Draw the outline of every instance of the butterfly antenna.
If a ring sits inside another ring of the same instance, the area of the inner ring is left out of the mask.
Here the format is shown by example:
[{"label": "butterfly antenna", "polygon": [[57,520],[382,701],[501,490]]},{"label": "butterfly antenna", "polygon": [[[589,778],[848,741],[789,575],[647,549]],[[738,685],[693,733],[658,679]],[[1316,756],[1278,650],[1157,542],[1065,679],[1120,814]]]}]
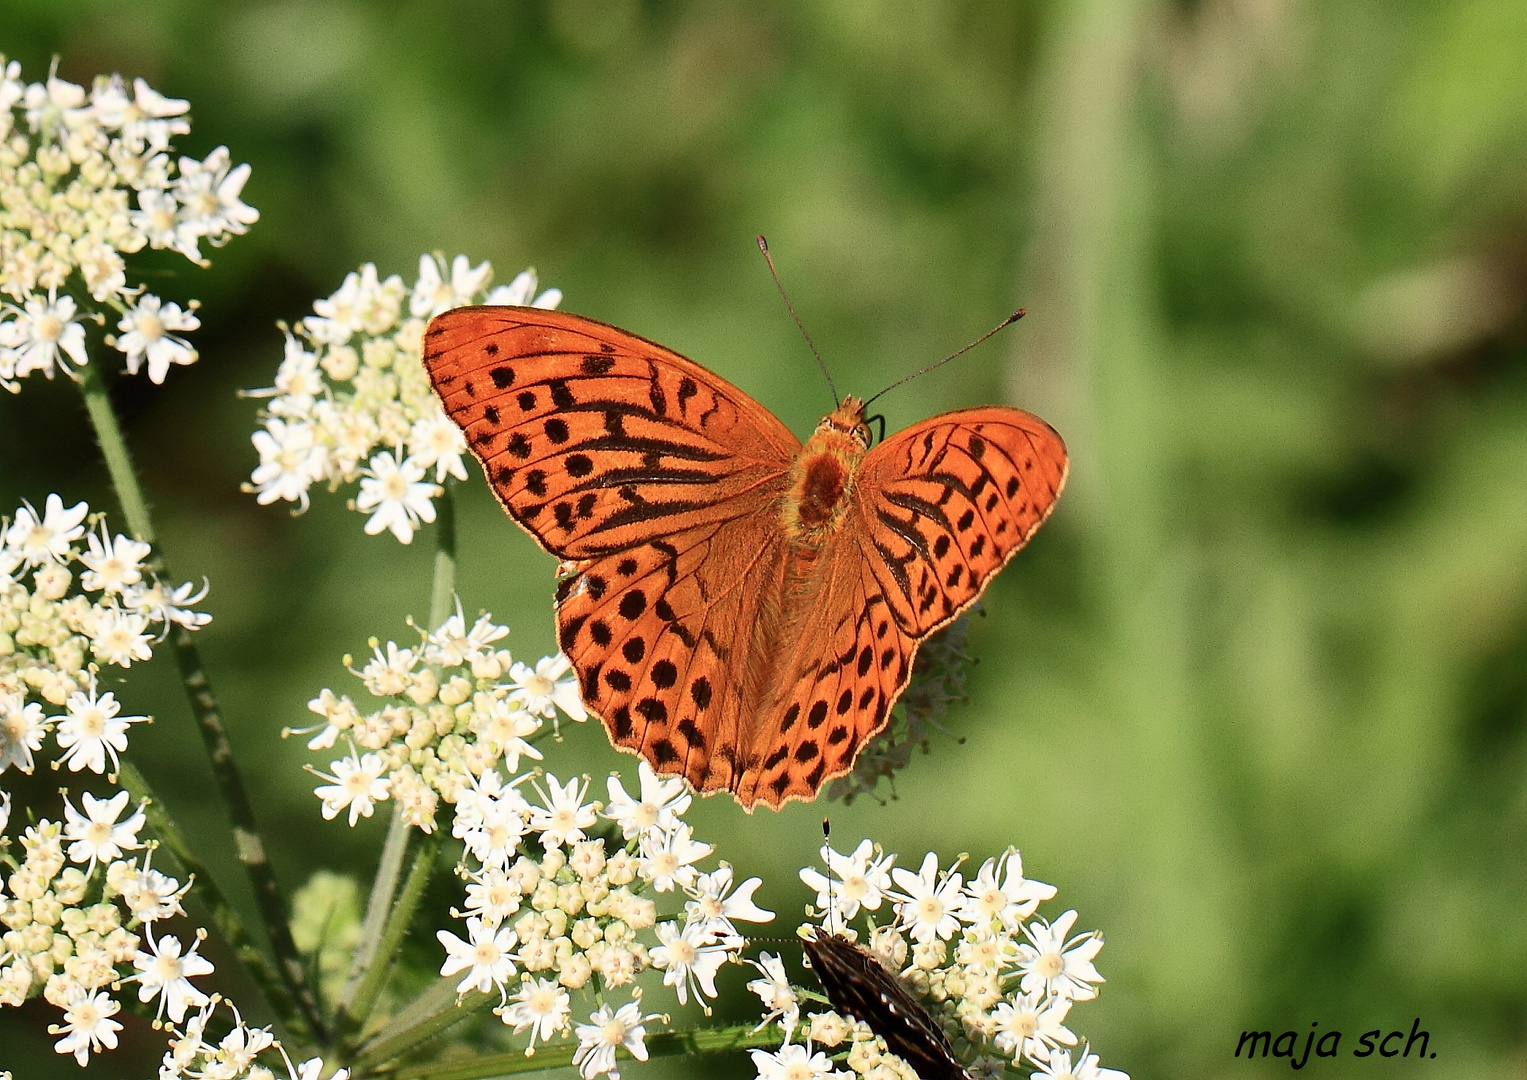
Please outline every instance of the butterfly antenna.
[{"label": "butterfly antenna", "polygon": [[827,875],[826,875],[829,906],[827,914],[828,928],[830,934],[837,933],[830,927],[832,917],[836,910],[835,901],[832,890],[832,876],[833,870],[830,860],[830,819],[824,816],[822,826],[824,838],[823,857],[827,867]]},{"label": "butterfly antenna", "polygon": [[927,373],[969,351],[982,343],[1003,329],[1022,318],[1027,312],[1023,309],[1019,309],[1001,323],[969,344],[938,361],[900,379],[885,388],[865,401],[866,407],[872,402],[891,390],[909,381]]},{"label": "butterfly antenna", "polygon": [[834,397],[835,405],[841,404],[833,380],[821,355],[798,315],[780,279],[772,259],[765,237],[760,234],[757,238],[758,245],[765,258],[777,287],[792,317],[816,358]]}]

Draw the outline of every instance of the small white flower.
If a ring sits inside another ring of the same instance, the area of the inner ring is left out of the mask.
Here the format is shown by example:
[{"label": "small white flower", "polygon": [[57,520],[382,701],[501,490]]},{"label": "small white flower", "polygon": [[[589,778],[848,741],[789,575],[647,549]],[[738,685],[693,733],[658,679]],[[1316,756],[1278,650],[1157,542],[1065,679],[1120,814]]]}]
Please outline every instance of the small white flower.
[{"label": "small white flower", "polygon": [[570,674],[571,664],[564,654],[559,653],[552,657],[542,657],[533,669],[522,663],[515,663],[510,672],[513,691],[512,698],[518,701],[529,711],[550,719],[555,716],[553,705],[575,721],[582,722],[588,718],[579,693],[577,677]]},{"label": "small white flower", "polygon": [[65,510],[58,494],[49,494],[45,502],[45,513],[39,517],[30,503],[25,503],[17,512],[16,519],[5,533],[5,542],[19,551],[27,565],[37,566],[47,561],[62,563],[67,561],[71,553],[71,545],[85,533],[83,522],[89,511],[88,503],[82,501]]},{"label": "small white flower", "polygon": [[442,483],[448,475],[463,481],[469,479],[463,457],[468,448],[462,430],[438,409],[434,414],[422,417],[415,422],[409,432],[408,443],[411,456],[426,470],[432,466],[436,469],[435,480]]},{"label": "small white flower", "polygon": [[699,875],[689,890],[692,899],[686,902],[686,925],[695,925],[704,933],[722,936],[733,936],[738,934],[732,920],[760,923],[773,921],[774,913],[759,907],[752,902],[752,895],[762,883],[760,878],[752,877],[740,883],[731,895],[727,895],[732,886],[733,868],[724,862],[718,869],[710,873]]},{"label": "small white flower", "polygon": [[201,162],[183,156],[179,162],[179,174],[174,193],[182,208],[182,218],[199,235],[208,237],[214,244],[220,243],[227,234],[243,234],[259,217],[258,211],[243,203],[240,196],[251,170],[247,163],[231,168],[228,148],[219,146]]},{"label": "small white flower", "polygon": [[1100,1067],[1098,1055],[1089,1053],[1084,1046],[1080,1062],[1072,1069],[1070,1051],[1051,1049],[1047,1060],[1041,1063],[1040,1070],[1032,1074],[1034,1080],[1128,1080],[1128,1074],[1121,1071]]},{"label": "small white flower", "polygon": [[87,691],[72,693],[66,703],[66,714],[58,720],[56,737],[59,747],[67,752],[63,762],[70,770],[76,772],[86,769],[99,774],[104,772],[108,755],[114,772],[120,768],[118,755],[127,749],[129,724],[149,721],[147,716],[120,716],[120,705],[109,690],[98,695],[95,678],[91,675]]},{"label": "small white flower", "polygon": [[51,380],[56,363],[69,372],[64,356],[81,366],[87,362],[84,327],[74,320],[78,309],[71,295],[55,298],[51,293],[46,303],[39,297],[28,298],[22,310],[15,309],[16,319],[0,324],[0,347],[10,362],[12,374],[18,379],[38,370]]},{"label": "small white flower", "polygon": [[832,902],[841,921],[853,920],[861,908],[876,912],[892,887],[890,872],[896,856],[878,854],[873,843],[865,838],[851,855],[841,855],[826,845],[822,847],[822,856],[828,867],[828,873],[837,875],[835,883],[813,867],[800,870],[800,879],[817,893],[817,908],[825,912]]},{"label": "small white flower", "polygon": [[160,1000],[156,1012],[156,1020],[167,1014],[174,1023],[181,1023],[184,1019],[188,1008],[200,1008],[209,1002],[209,997],[190,983],[189,978],[211,974],[215,967],[196,952],[199,941],[182,956],[182,943],[174,936],[163,936],[156,940],[150,931],[146,936],[150,951],[137,951],[134,956],[134,965],[139,974],[133,977],[139,984],[138,994],[140,1002],[147,1002],[158,996]]},{"label": "small white flower", "polygon": [[143,866],[127,876],[122,886],[123,897],[133,915],[143,922],[150,923],[185,913],[180,901],[191,886],[191,881],[182,886],[177,880],[151,868],[150,863],[152,851],[144,855]]},{"label": "small white flower", "polygon": [[587,792],[588,780],[575,777],[560,787],[556,775],[548,773],[546,777],[548,791],[543,791],[537,786],[546,808],[532,807],[530,823],[532,829],[541,833],[542,846],[548,851],[560,845],[569,845],[585,840],[584,830],[591,827],[597,822],[597,804],[583,804],[582,799]]},{"label": "small white flower", "polygon": [[762,1049],[752,1049],[750,1054],[757,1072],[758,1080],[822,1080],[849,1075],[835,1070],[831,1058],[821,1051],[812,1051],[810,1047],[787,1042],[776,1052],[771,1053]]},{"label": "small white flower", "polygon": [[446,619],[427,639],[425,649],[426,662],[446,667],[457,667],[465,665],[491,652],[487,647],[509,635],[509,628],[493,623],[488,615],[479,616],[470,631],[466,630],[458,599],[457,611]]},{"label": "small white flower", "polygon": [[[505,866],[511,859],[520,841],[524,836],[536,811],[526,802],[513,785],[487,790],[480,782],[476,787],[463,790],[458,800],[458,814],[453,826],[453,836],[462,839],[467,849],[485,866]],[[484,774],[498,780],[496,769]]]},{"label": "small white flower", "polygon": [[1018,945],[1017,960],[1023,975],[1020,986],[1024,993],[1044,991],[1077,1001],[1094,999],[1097,992],[1093,985],[1105,981],[1091,962],[1103,946],[1103,938],[1095,933],[1087,933],[1065,940],[1077,918],[1076,910],[1068,910],[1050,925],[1038,920],[1025,925],[1023,930],[1030,943]]},{"label": "small white flower", "polygon": [[153,383],[162,384],[171,365],[190,365],[198,359],[198,352],[184,339],[174,335],[178,332],[189,332],[200,328],[199,319],[189,311],[183,311],[176,303],[164,303],[159,297],[145,293],[121,318],[117,328],[123,332],[116,338],[115,347],[126,355],[126,371],[134,375],[146,360],[148,376]]},{"label": "small white flower", "polygon": [[181,220],[178,203],[170,193],[158,187],[146,187],[137,192],[138,208],[129,214],[132,226],[152,248],[174,250],[194,261],[198,259],[197,232],[192,225]]},{"label": "small white flower", "polygon": [[681,816],[691,806],[692,796],[688,783],[681,777],[661,779],[643,758],[638,764],[641,798],[637,801],[627,794],[617,774],[608,778],[610,800],[605,809],[605,816],[621,826],[623,837],[628,840],[634,839],[650,829],[667,833],[678,826]]},{"label": "small white flower", "polygon": [[[281,1054],[286,1060],[290,1080],[320,1080],[324,1075],[325,1063],[322,1057],[313,1057],[297,1066],[286,1057],[285,1047],[280,1047]],[[340,1068],[327,1078],[330,1080],[349,1080],[350,1072],[347,1068]],[[251,1073],[250,1080],[254,1080],[255,1074]]]},{"label": "small white flower", "polygon": [[146,661],[152,657],[151,637],[148,633],[148,620],[143,614],[106,609],[98,614],[90,635],[93,655],[103,662],[129,668],[133,661]]},{"label": "small white flower", "polygon": [[318,444],[313,426],[305,421],[290,421],[272,417],[266,420],[264,430],[254,432],[251,439],[262,460],[250,476],[257,492],[257,503],[264,505],[280,500],[298,502],[304,511],[308,505],[308,488],[323,477],[327,466],[328,451]]},{"label": "small white flower", "polygon": [[746,988],[758,996],[766,1012],[759,1029],[778,1018],[784,1026],[787,1040],[799,1021],[800,1007],[798,998],[783,967],[782,957],[765,952],[760,952],[758,960],[746,960],[764,977],[749,982]]},{"label": "small white flower", "polygon": [[67,853],[72,862],[88,864],[92,870],[98,861],[109,862],[120,858],[125,850],[134,850],[141,846],[136,835],[147,819],[140,808],[124,821],[117,820],[129,803],[130,793],[120,791],[110,799],[100,800],[87,791],[81,796],[85,813],[81,814],[66,797],[64,839],[71,842]]},{"label": "small white flower", "polygon": [[473,269],[466,255],[458,254],[452,262],[449,280],[445,279],[443,257],[432,255],[421,255],[419,265],[419,277],[410,297],[410,312],[418,318],[430,318],[443,312],[470,302],[486,285],[492,274],[491,265],[486,260]]},{"label": "small white flower", "polygon": [[1041,993],[1019,995],[1013,1002],[1003,1001],[997,1005],[992,1017],[996,1030],[994,1041],[997,1048],[1011,1057],[1016,1066],[1024,1056],[1037,1063],[1043,1063],[1047,1058],[1050,1047],[1075,1045],[1077,1038],[1063,1023],[1072,1004],[1071,1000],[1059,997],[1046,997]]},{"label": "small white flower", "polygon": [[644,1022],[655,1017],[641,1015],[639,1002],[630,1002],[613,1011],[607,1002],[591,1015],[589,1024],[578,1024],[575,1031],[580,1043],[575,1053],[573,1064],[579,1068],[583,1080],[590,1080],[599,1075],[609,1075],[612,1080],[620,1080],[616,1062],[616,1051],[623,1047],[637,1060],[646,1061],[648,1057],[645,1041]]},{"label": "small white flower", "polygon": [[500,865],[485,865],[481,870],[469,874],[465,902],[466,912],[481,918],[486,925],[497,926],[520,909],[522,897],[519,879],[510,876]]},{"label": "small white flower", "polygon": [[743,945],[743,938],[733,935],[714,938],[702,924],[690,923],[681,929],[676,922],[658,923],[657,932],[661,944],[651,951],[653,966],[665,971],[664,984],[674,987],[680,1004],[686,1004],[688,991],[693,988],[698,996],[716,997],[715,976],[730,957],[730,953]]},{"label": "small white flower", "polygon": [[651,880],[656,891],[671,891],[676,884],[687,888],[695,882],[698,872],[691,864],[707,856],[714,850],[712,845],[694,841],[690,826],[682,822],[671,833],[645,832],[640,839],[641,866],[643,876]]},{"label": "small white flower", "polygon": [[521,755],[537,761],[543,759],[543,754],[525,739],[542,729],[543,723],[538,717],[506,699],[480,695],[478,707],[473,710],[472,729],[483,739],[490,753],[495,753],[503,759],[504,767],[511,772],[518,770]]},{"label": "small white flower", "polygon": [[87,539],[88,550],[80,555],[80,562],[87,568],[81,579],[81,586],[87,590],[121,594],[142,582],[142,564],[151,554],[150,545],[119,534],[109,539],[104,519],[100,523],[99,536],[92,532]]},{"label": "small white flower", "polygon": [[496,986],[503,1002],[506,981],[517,972],[513,956],[513,949],[517,939],[515,931],[507,926],[496,928],[475,917],[466,919],[468,937],[465,941],[446,930],[437,931],[437,938],[449,955],[439,971],[442,977],[450,977],[464,970],[468,973],[456,987],[458,995],[474,989],[487,994]]},{"label": "small white flower", "polygon": [[356,509],[372,514],[363,528],[369,536],[389,529],[401,543],[409,544],[420,522],[434,522],[436,512],[432,499],[442,493],[441,486],[424,480],[424,469],[411,457],[396,456],[384,452],[373,455],[360,483],[360,493],[356,500]]},{"label": "small white flower", "polygon": [[529,1027],[531,1035],[526,1051],[527,1056],[533,1053],[537,1039],[548,1040],[559,1032],[566,1030],[570,1014],[569,994],[554,981],[535,977],[526,974],[519,989],[511,998],[515,1005],[498,1010],[502,1020],[507,1025],[512,1025],[516,1035]]},{"label": "small white flower", "polygon": [[1011,848],[999,859],[988,859],[969,883],[965,885],[959,916],[966,922],[989,925],[995,921],[1011,930],[1016,930],[1022,919],[1031,916],[1042,901],[1053,898],[1057,892],[1054,886],[1024,878],[1020,853]]},{"label": "small white flower", "polygon": [[54,1045],[58,1054],[72,1054],[81,1068],[87,1065],[91,1051],[117,1048],[117,1033],[123,1026],[110,1018],[120,1010],[120,1005],[103,991],[91,992],[80,988],[72,995],[65,1008],[63,1025],[49,1024],[49,1034],[61,1034],[65,1036]]},{"label": "small white flower", "polygon": [[251,392],[249,396],[276,396],[271,408],[272,413],[297,417],[307,417],[316,400],[325,393],[325,385],[317,354],[303,347],[302,341],[289,332],[285,336],[284,358],[278,368],[274,387],[268,390]]},{"label": "small white flower", "polygon": [[34,768],[34,754],[40,750],[44,737],[52,726],[39,703],[26,703],[24,692],[13,692],[0,692],[0,774],[13,765],[22,773],[31,774]]},{"label": "small white flower", "polygon": [[130,598],[131,605],[152,620],[160,623],[177,625],[193,630],[210,623],[212,615],[191,610],[190,605],[200,603],[210,591],[210,585],[205,579],[199,591],[192,582],[186,582],[173,589],[168,589],[160,582],[156,581],[146,587],[135,590]]},{"label": "small white flower", "polygon": [[386,769],[384,761],[378,754],[370,753],[357,757],[353,749],[351,755],[331,762],[332,775],[323,773],[309,766],[308,770],[317,776],[331,782],[315,789],[315,794],[323,801],[322,814],[325,820],[332,820],[342,810],[349,806],[349,824],[353,827],[360,817],[371,817],[375,803],[385,800],[389,795],[391,780],[382,775]]},{"label": "small white flower", "polygon": [[258,1055],[273,1045],[275,1041],[269,1030],[264,1028],[250,1028],[246,1026],[235,1007],[236,1025],[219,1043],[217,1049],[218,1062],[227,1071],[220,1074],[231,1077],[239,1077],[253,1064]]},{"label": "small white flower", "polygon": [[377,697],[389,697],[400,696],[408,689],[419,657],[413,650],[398,646],[396,642],[388,641],[384,652],[379,644],[373,646],[373,659],[359,672],[367,690]]},{"label": "small white flower", "polygon": [[537,295],[538,279],[534,269],[527,269],[519,274],[507,285],[498,286],[489,292],[484,303],[494,305],[531,306],[543,309],[555,309],[563,297],[561,289],[551,288]]},{"label": "small white flower", "polygon": [[83,87],[68,82],[50,74],[46,84],[32,84],[26,87],[25,99],[27,123],[33,132],[52,132],[69,119],[68,115],[85,104],[86,95]]},{"label": "small white flower", "polygon": [[959,897],[962,880],[960,875],[952,871],[945,877],[939,874],[936,854],[928,852],[917,875],[902,868],[894,868],[891,875],[904,892],[897,906],[898,917],[916,941],[927,944],[936,937],[947,940],[958,930],[959,924],[955,914],[959,907]]},{"label": "small white flower", "polygon": [[339,290],[330,297],[314,303],[315,316],[304,317],[303,326],[315,342],[335,346],[345,345],[355,333],[382,334],[396,325],[404,289],[401,277],[394,275],[381,281],[375,265],[367,262],[358,271],[347,274]]},{"label": "small white flower", "polygon": [[189,109],[189,101],[165,97],[154,90],[141,78],[134,79],[134,97],[128,98],[121,76],[114,75],[108,80],[100,80],[91,93],[91,101],[98,120],[104,128],[119,130],[124,143],[133,153],[141,153],[145,146],[156,151],[167,149],[171,136],[190,133],[190,124],[183,117]]}]

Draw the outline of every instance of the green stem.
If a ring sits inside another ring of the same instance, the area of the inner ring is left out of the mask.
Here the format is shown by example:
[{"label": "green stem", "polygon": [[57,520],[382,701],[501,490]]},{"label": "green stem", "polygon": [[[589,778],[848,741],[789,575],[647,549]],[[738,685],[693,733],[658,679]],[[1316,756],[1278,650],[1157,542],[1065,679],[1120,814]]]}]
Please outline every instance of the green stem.
[{"label": "green stem", "polygon": [[[338,1010],[344,1035],[363,1025],[382,988],[389,970],[391,950],[397,948],[423,890],[438,844],[432,844],[415,858],[408,887],[395,905],[394,898],[411,833],[398,808],[394,807],[384,848],[373,883],[357,947]],[[447,480],[436,503],[435,551],[427,631],[434,631],[449,616],[455,593],[456,545],[453,480]],[[398,939],[384,950],[383,942],[393,932]],[[420,872],[424,875],[411,895],[409,889]]]},{"label": "green stem", "polygon": [[[397,1072],[398,1080],[483,1080],[492,1077],[541,1071],[571,1065],[578,1044],[569,1042],[542,1046],[531,1056],[518,1052],[475,1056],[469,1061],[455,1060],[408,1067]],[[645,1043],[650,1058],[716,1053],[777,1046],[782,1042],[783,1034],[779,1025],[770,1024],[757,1031],[748,1025],[683,1032],[666,1032],[650,1036]],[[617,1056],[628,1061],[630,1056],[623,1048]]]},{"label": "green stem", "polygon": [[214,924],[278,1016],[288,1018],[287,1027],[297,1038],[311,1041],[313,1033],[306,1028],[277,972],[255,945],[243,923],[207,868],[197,857],[160,799],[156,797],[147,781],[132,763],[122,762],[119,777],[122,786],[137,802],[146,803],[145,812],[148,822],[164,848],[179,865],[183,873],[194,879],[193,894],[207,909]]},{"label": "green stem", "polygon": [[443,486],[442,494],[437,501],[436,546],[431,594],[429,620],[426,631],[434,632],[452,612],[455,594],[456,556],[456,539],[454,493],[455,480],[448,478]]},{"label": "green stem", "polygon": [[369,1018],[392,969],[392,962],[403,942],[428,882],[441,846],[438,831],[418,844],[410,871],[381,935],[379,945],[372,950],[372,959],[351,1000],[343,1008],[342,1025],[349,1030],[360,1029]]},{"label": "green stem", "polygon": [[432,984],[400,1012],[389,1020],[385,1029],[360,1046],[351,1064],[353,1075],[364,1076],[420,1047],[447,1029],[493,1003],[494,996],[471,990],[458,1001],[454,980],[441,980]]},{"label": "green stem", "polygon": [[352,958],[346,984],[338,1004],[337,1015],[360,1017],[353,1009],[353,1003],[377,955],[382,932],[392,906],[410,836],[410,828],[405,822],[401,808],[395,804],[364,917],[356,950]]},{"label": "green stem", "polygon": [[[219,706],[190,631],[177,625],[170,636],[181,678],[230,820],[238,854],[252,887],[282,979],[296,1010],[284,1017],[290,1026],[304,1027],[322,1037],[325,1028],[300,955],[291,936],[285,900],[265,852],[256,819],[224,729]],[[158,546],[148,506],[97,364],[88,362],[80,367],[81,391],[130,533],[155,547],[146,569],[159,580],[171,581],[166,561]]]}]

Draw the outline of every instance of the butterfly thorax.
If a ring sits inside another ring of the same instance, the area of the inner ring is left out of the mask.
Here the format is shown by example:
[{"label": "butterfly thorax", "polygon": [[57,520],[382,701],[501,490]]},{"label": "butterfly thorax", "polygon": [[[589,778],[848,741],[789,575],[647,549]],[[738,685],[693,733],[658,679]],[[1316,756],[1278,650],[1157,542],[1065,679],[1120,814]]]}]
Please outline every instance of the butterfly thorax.
[{"label": "butterfly thorax", "polygon": [[841,524],[847,510],[854,477],[869,445],[870,433],[864,421],[864,404],[850,395],[837,409],[822,420],[793,462],[783,512],[786,533],[797,546],[818,548]]}]

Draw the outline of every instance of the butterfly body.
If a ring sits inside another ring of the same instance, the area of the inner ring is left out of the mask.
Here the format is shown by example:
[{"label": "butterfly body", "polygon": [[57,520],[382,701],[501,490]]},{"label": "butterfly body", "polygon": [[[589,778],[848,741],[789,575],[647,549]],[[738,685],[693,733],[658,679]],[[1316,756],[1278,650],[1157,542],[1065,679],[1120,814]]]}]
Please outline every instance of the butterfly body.
[{"label": "butterfly body", "polygon": [[813,797],[825,781],[849,771],[860,748],[881,729],[908,679],[918,643],[976,601],[986,583],[1046,518],[1065,481],[1066,459],[1061,438],[1040,419],[1006,406],[963,410],[926,420],[872,447],[862,403],[848,397],[803,444],[765,408],[722,378],[658,344],[596,321],[559,311],[484,306],[437,316],[425,334],[425,364],[446,412],[459,424],[506,511],[569,569],[556,590],[559,642],[580,676],[583,701],[604,723],[614,746],[643,755],[660,774],[683,774],[702,792],[729,790],[745,808]]},{"label": "butterfly body", "polygon": [[792,464],[788,493],[782,504],[782,527],[795,546],[802,548],[819,548],[833,532],[842,526],[847,515],[853,478],[869,446],[870,433],[863,420],[864,408],[862,403],[850,395],[841,406],[822,420]]},{"label": "butterfly body", "polygon": [[835,1009],[862,1021],[884,1040],[888,1049],[912,1066],[921,1080],[968,1080],[968,1074],[955,1055],[946,1034],[892,971],[887,970],[868,950],[838,934],[819,933],[802,938],[812,968]]}]

